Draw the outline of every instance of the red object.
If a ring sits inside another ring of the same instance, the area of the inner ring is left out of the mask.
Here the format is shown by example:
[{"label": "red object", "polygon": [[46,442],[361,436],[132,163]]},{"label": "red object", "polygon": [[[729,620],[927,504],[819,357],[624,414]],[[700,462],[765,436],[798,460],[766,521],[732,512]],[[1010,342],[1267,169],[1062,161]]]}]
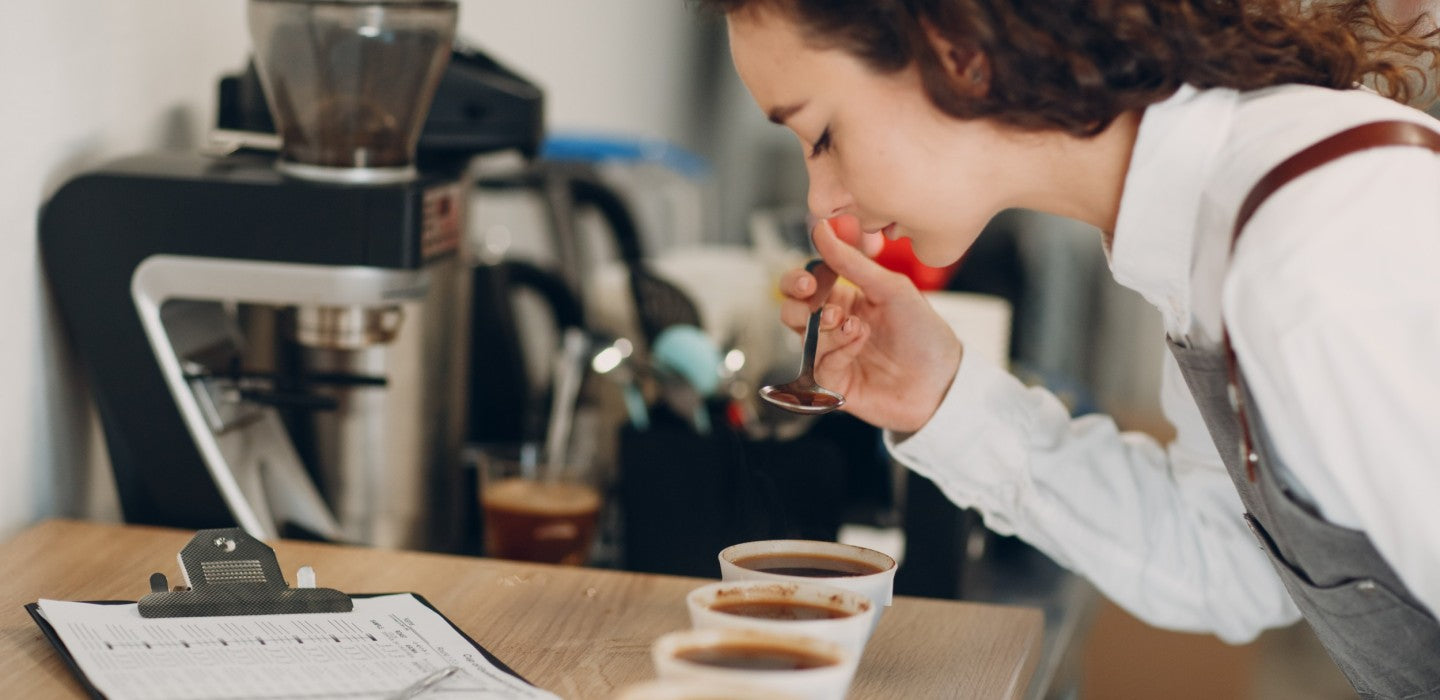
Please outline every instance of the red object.
[{"label": "red object", "polygon": [[904,274],[912,280],[918,289],[928,291],[944,289],[960,262],[939,268],[925,265],[915,257],[908,237],[895,240],[885,239],[882,249],[874,259],[885,268]]}]

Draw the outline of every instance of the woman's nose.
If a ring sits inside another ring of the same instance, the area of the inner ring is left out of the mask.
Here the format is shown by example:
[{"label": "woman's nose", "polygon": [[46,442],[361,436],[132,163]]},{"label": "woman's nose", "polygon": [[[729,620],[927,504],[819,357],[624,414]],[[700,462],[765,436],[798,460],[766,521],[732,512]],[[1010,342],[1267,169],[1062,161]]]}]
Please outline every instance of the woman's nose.
[{"label": "woman's nose", "polygon": [[827,163],[818,163],[812,160],[807,162],[807,171],[809,178],[809,183],[807,203],[812,215],[819,218],[829,218],[846,212],[852,205],[851,197],[840,181],[833,168]]}]

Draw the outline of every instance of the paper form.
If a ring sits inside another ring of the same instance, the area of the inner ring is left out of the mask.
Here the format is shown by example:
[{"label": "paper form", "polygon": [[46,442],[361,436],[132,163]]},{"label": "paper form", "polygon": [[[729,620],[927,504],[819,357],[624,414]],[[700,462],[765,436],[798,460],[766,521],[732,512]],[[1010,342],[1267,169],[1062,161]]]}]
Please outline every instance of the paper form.
[{"label": "paper form", "polygon": [[48,600],[39,600],[39,607],[90,681],[110,700],[174,700],[299,698],[304,700],[389,698],[432,672],[453,665],[461,671],[427,690],[421,698],[459,697],[522,700],[558,697],[533,687],[494,666],[441,616],[408,593],[354,599],[353,612],[185,618],[142,618],[136,605],[106,605]]}]

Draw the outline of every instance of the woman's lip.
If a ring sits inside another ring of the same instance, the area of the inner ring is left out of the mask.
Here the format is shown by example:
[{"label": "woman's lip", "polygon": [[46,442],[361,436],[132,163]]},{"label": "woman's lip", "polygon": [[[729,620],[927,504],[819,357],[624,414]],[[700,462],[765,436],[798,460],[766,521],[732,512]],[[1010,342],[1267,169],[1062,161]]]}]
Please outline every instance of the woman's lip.
[{"label": "woman's lip", "polygon": [[894,221],[884,226],[876,229],[871,229],[866,231],[867,234],[879,234],[883,235],[887,238],[893,239],[895,234],[896,224]]}]

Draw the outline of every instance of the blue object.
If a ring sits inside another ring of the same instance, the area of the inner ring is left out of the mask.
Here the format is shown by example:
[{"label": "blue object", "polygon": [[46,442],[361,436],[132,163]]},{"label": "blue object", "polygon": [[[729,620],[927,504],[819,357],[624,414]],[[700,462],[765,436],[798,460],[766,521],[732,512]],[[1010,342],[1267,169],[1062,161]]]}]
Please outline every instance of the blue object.
[{"label": "blue object", "polygon": [[718,345],[701,329],[693,325],[677,324],[665,328],[656,338],[651,347],[652,363],[659,372],[676,376],[695,392],[694,406],[687,406],[692,414],[693,426],[700,435],[707,435],[712,429],[705,398],[716,394],[720,386],[723,359]]},{"label": "blue object", "polygon": [[636,384],[629,382],[623,389],[623,397],[631,426],[640,431],[648,430],[650,426],[648,407],[642,394]]},{"label": "blue object", "polygon": [[664,329],[656,338],[651,348],[652,360],[656,367],[675,374],[682,378],[702,397],[712,396],[718,389],[721,377],[720,370],[723,360],[719,347],[702,329],[692,325],[678,324]]},{"label": "blue object", "polygon": [[679,174],[693,178],[699,178],[710,174],[710,164],[702,156],[665,141],[656,139],[605,134],[572,133],[550,134],[541,145],[540,157],[552,160],[565,160],[595,162],[647,162],[659,164]]}]

